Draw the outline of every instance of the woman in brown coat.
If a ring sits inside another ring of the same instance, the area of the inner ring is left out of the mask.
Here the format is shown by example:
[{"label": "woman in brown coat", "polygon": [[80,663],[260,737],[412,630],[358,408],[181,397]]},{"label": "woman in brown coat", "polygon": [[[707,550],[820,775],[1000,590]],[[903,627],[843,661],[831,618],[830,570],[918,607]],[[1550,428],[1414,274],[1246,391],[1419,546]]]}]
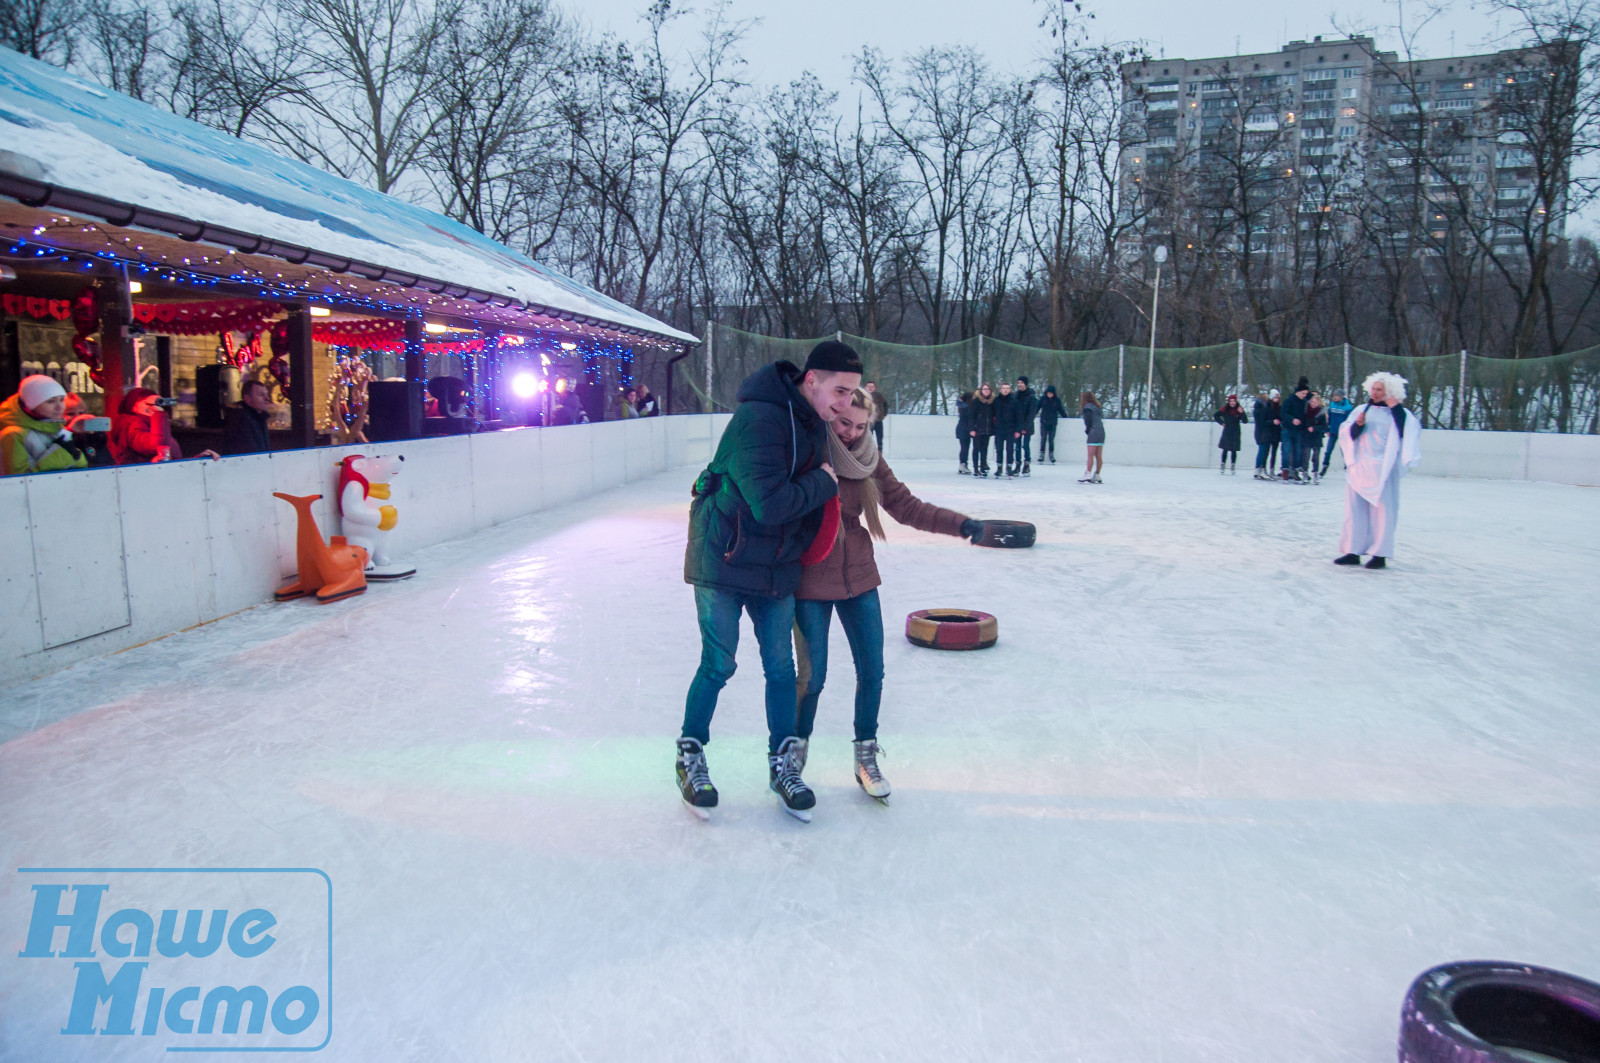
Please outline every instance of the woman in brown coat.
[{"label": "woman in brown coat", "polygon": [[[819,561],[804,568],[795,603],[795,639],[798,676],[798,705],[796,734],[800,739],[802,768],[827,667],[828,635],[833,612],[837,611],[854,657],[857,682],[855,700],[855,779],[869,795],[883,800],[891,791],[878,766],[877,724],[882,690],[884,632],[877,588],[881,582],[874,556],[872,538],[884,539],[880,508],[899,522],[924,531],[969,537],[975,542],[983,535],[983,523],[916,499],[882,459],[869,428],[874,400],[859,388],[850,405],[830,426],[830,451],[839,486],[839,518],[831,548]],[[825,519],[822,534],[827,535],[834,525]],[[820,544],[814,544],[808,556],[819,551]]]}]

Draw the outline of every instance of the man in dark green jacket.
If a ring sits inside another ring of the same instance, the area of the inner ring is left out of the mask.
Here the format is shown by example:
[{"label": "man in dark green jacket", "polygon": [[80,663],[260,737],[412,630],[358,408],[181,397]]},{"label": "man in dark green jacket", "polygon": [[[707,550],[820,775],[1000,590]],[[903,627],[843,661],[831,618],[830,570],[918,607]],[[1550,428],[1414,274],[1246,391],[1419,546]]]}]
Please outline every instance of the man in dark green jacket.
[{"label": "man in dark green jacket", "polygon": [[1015,418],[1019,426],[1017,437],[1020,451],[1021,475],[1026,476],[1031,475],[1031,444],[1040,407],[1037,395],[1031,391],[1029,377],[1019,375],[1013,395]]},{"label": "man in dark green jacket", "polygon": [[837,479],[828,460],[827,426],[848,404],[861,379],[862,363],[853,348],[829,340],[812,349],[803,370],[784,360],[764,367],[745,380],[737,393],[739,404],[710,464],[695,483],[685,561],[684,579],[693,586],[702,641],[702,659],[689,689],[676,770],[684,802],[699,815],[717,804],[717,792],[709,780],[703,748],[720,691],[734,672],[741,613],[749,613],[759,644],[765,678],[770,783],[790,811],[807,820],[815,797],[800,779],[803,751],[795,736],[796,678],[791,639],[801,556],[822,525],[824,504],[837,496]]}]

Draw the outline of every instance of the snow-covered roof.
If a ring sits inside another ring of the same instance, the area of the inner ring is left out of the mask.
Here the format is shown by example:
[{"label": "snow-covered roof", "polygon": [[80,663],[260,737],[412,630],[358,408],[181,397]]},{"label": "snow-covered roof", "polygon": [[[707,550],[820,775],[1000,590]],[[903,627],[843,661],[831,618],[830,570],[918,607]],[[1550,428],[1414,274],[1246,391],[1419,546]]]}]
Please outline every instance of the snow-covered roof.
[{"label": "snow-covered roof", "polygon": [[370,189],[112,91],[8,49],[0,50],[0,170],[83,194],[404,273],[683,342],[698,343],[698,339],[593,290],[445,216]]}]

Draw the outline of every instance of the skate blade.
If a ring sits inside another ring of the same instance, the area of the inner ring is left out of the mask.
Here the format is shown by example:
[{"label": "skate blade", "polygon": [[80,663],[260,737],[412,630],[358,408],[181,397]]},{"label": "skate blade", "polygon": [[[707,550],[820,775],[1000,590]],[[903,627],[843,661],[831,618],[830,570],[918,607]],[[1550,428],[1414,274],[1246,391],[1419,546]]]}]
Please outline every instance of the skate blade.
[{"label": "skate blade", "polygon": [[682,801],[683,806],[691,815],[703,822],[709,822],[711,818],[711,809],[693,805],[686,801]]},{"label": "skate blade", "polygon": [[785,804],[782,806],[785,812],[802,822],[807,823],[812,822],[812,811],[791,808]]}]

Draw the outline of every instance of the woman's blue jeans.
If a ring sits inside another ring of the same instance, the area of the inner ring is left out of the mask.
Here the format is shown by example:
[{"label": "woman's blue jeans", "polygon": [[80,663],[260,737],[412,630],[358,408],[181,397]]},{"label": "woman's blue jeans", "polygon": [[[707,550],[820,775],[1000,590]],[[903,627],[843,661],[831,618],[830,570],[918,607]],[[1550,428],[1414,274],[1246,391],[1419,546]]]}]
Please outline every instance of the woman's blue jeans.
[{"label": "woman's blue jeans", "polygon": [[854,658],[856,677],[854,732],[856,741],[875,740],[882,693],[884,632],[878,592],[875,588],[853,598],[829,601],[797,599],[795,603],[795,644],[798,667],[796,735],[808,739],[812,732],[818,701],[826,679],[828,655],[828,636],[832,613],[837,612]]}]

